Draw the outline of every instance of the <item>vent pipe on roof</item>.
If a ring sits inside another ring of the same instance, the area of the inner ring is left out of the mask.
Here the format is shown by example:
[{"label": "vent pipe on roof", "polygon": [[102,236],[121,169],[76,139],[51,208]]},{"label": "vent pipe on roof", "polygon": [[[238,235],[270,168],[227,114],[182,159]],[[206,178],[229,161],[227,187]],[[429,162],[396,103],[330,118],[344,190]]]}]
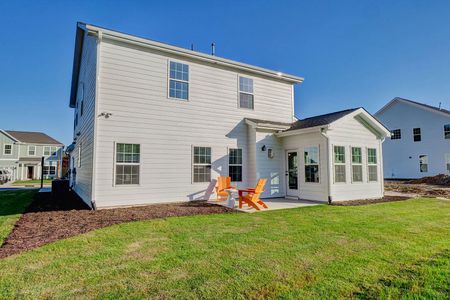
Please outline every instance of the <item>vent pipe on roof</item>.
[{"label": "vent pipe on roof", "polygon": [[441,110],[441,108],[442,102],[439,102],[439,110]]},{"label": "vent pipe on roof", "polygon": [[215,46],[216,46],[214,42],[211,44],[211,55],[215,56]]},{"label": "vent pipe on roof", "polygon": [[194,51],[194,45],[195,44],[191,43],[191,51]]}]

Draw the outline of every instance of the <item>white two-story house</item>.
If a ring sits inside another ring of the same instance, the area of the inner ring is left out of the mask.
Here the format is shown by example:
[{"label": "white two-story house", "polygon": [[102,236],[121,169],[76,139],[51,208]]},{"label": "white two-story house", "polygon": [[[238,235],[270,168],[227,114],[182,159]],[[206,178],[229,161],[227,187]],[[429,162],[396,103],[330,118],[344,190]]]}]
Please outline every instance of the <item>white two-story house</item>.
[{"label": "white two-story house", "polygon": [[386,178],[399,179],[419,178],[427,176],[433,176],[439,174],[450,174],[450,111],[445,109],[397,97],[392,100],[388,103],[374,115],[391,130],[392,134],[391,138],[386,141],[383,146],[385,166],[384,170]]},{"label": "white two-story house", "polygon": [[259,178],[268,178],[263,197],[288,197],[324,201],[333,201],[382,197],[383,188],[381,143],[390,132],[362,108],[347,110],[301,120],[294,118],[294,85],[302,83],[303,78],[177,47],[83,23],[77,23],[70,107],[74,108],[74,143],[71,147],[71,184],[75,192],[88,204],[95,208],[203,199],[213,197],[215,179],[220,175],[230,176],[237,187],[253,187]]}]

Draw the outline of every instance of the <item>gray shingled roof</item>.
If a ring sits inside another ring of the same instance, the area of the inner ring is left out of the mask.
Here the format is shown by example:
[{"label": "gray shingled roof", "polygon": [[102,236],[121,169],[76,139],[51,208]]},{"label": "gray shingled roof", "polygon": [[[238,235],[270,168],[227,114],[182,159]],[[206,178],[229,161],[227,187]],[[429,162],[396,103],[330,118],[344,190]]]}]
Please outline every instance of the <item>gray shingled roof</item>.
[{"label": "gray shingled roof", "polygon": [[44,133],[39,132],[35,132],[17,131],[5,130],[6,134],[7,133],[17,140],[21,142],[27,143],[44,144],[59,145],[63,145],[62,143],[56,140]]},{"label": "gray shingled roof", "polygon": [[312,127],[321,126],[327,125],[359,109],[360,108],[352,108],[354,109],[349,109],[331,113],[312,117],[303,119],[301,119],[293,123],[289,129],[288,129],[284,131],[289,131],[308,128]]},{"label": "gray shingled roof", "polygon": [[430,109],[441,112],[445,113],[450,114],[450,111],[442,108],[441,109],[437,107],[422,103],[407,99],[399,97],[397,97],[393,99],[396,100],[401,100],[415,104]]}]

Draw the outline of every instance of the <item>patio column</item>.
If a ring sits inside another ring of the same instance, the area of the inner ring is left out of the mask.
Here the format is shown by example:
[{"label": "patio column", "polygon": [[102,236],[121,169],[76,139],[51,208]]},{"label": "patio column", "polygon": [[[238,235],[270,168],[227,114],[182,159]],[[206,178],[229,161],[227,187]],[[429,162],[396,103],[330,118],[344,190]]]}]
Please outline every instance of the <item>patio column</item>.
[{"label": "patio column", "polygon": [[248,124],[247,129],[247,177],[246,181],[248,186],[255,186],[256,184],[256,127]]}]

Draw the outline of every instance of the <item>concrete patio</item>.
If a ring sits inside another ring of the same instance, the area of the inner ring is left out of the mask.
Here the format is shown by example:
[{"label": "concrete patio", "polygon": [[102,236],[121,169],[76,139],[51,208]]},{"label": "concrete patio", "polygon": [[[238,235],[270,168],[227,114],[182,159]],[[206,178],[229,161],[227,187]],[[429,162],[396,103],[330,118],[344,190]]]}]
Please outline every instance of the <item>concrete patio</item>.
[{"label": "concrete patio", "polygon": [[[266,211],[284,209],[304,207],[322,205],[326,202],[320,202],[304,200],[300,200],[283,198],[272,198],[270,199],[262,199],[268,207],[267,209],[261,208],[260,212],[261,211]],[[236,199],[234,208],[240,211],[249,213],[258,212],[258,211],[251,207],[248,207],[248,205],[244,204],[241,210],[238,206],[239,202],[238,199]],[[218,200],[209,200],[208,202],[213,204],[217,204],[223,206],[228,206],[228,201],[226,200],[216,201]]]}]

